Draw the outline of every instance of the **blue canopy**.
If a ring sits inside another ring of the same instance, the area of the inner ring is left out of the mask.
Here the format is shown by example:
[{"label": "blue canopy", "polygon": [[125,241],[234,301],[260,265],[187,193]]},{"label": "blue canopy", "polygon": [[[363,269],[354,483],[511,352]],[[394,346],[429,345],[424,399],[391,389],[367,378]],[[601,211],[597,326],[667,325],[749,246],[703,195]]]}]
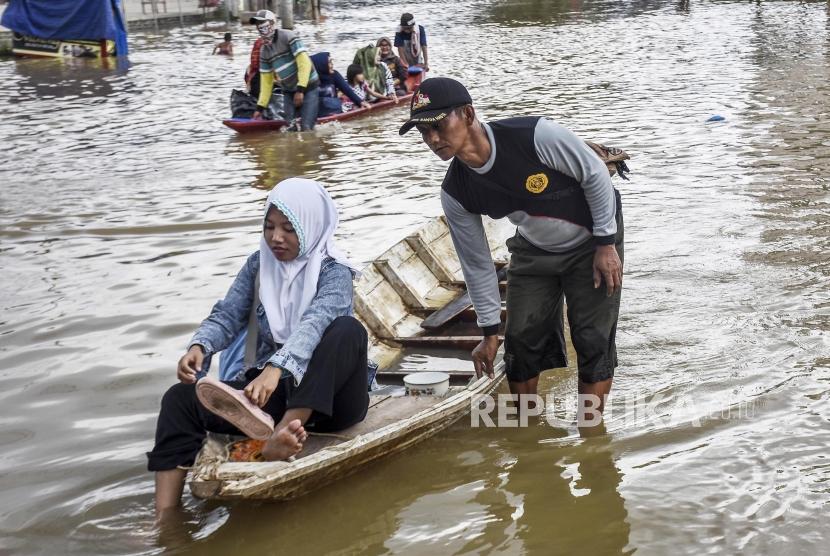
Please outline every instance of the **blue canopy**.
[{"label": "blue canopy", "polygon": [[107,39],[116,41],[116,51],[119,56],[127,54],[126,29],[121,10],[121,0],[12,0],[4,12],[0,24],[20,34],[45,39],[70,40],[96,40]]}]

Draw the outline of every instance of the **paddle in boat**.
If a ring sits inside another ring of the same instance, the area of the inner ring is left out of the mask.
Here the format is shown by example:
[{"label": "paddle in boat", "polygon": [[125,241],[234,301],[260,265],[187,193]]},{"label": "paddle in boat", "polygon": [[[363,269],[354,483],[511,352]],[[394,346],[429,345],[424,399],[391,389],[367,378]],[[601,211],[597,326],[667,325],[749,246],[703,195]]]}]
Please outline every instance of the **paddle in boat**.
[{"label": "paddle in boat", "polygon": [[[410,73],[407,78],[406,83],[408,94],[403,96],[399,96],[397,104],[392,100],[381,101],[373,104],[371,108],[358,108],[349,111],[322,117],[317,119],[317,125],[325,124],[330,122],[347,120],[383,109],[390,108],[394,106],[406,106],[423,78],[423,73],[420,68],[410,68]],[[224,125],[240,133],[271,131],[279,130],[289,126],[291,122],[282,119],[266,120],[255,120],[248,118],[231,118],[223,120]]]}]

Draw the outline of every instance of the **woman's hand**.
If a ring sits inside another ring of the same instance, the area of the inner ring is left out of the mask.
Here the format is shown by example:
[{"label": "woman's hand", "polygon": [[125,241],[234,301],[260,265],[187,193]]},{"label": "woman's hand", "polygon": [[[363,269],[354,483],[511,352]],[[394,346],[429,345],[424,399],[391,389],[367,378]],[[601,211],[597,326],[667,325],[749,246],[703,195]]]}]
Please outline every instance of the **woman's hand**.
[{"label": "woman's hand", "polygon": [[178,362],[177,372],[177,376],[181,383],[188,384],[192,384],[196,382],[196,374],[202,370],[202,365],[204,358],[204,351],[202,345],[194,344]]},{"label": "woman's hand", "polygon": [[244,392],[250,401],[260,407],[264,406],[278,387],[282,372],[280,369],[269,364],[265,366],[261,374],[245,387]]},{"label": "woman's hand", "polygon": [[398,97],[396,94],[392,94],[390,98],[395,102],[393,103],[397,105],[399,101]]}]

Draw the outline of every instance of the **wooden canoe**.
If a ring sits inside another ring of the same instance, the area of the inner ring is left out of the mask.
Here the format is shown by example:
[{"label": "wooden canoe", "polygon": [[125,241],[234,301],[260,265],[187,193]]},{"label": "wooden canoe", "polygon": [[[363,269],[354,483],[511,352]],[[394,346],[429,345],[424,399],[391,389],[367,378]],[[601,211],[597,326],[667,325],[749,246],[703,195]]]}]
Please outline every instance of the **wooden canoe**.
[{"label": "wooden canoe", "polygon": [[[429,349],[434,363],[442,362],[441,353],[445,350],[450,365],[458,365],[460,348],[467,350],[481,338],[473,315],[462,310],[439,327],[421,328],[423,319],[464,295],[460,265],[451,242],[446,221],[440,216],[389,249],[365,268],[355,286],[355,315],[366,326],[370,337],[370,357],[379,363],[378,381],[384,386],[370,394],[370,407],[365,421],[334,435],[311,435],[299,456],[292,462],[235,462],[229,460],[228,447],[233,438],[211,435],[198,457],[190,476],[190,488],[196,497],[210,499],[253,499],[290,500],[357,471],[375,459],[399,452],[444,430],[469,412],[472,405],[497,388],[503,377],[503,364],[499,362],[495,379],[475,379],[471,363],[467,361],[464,369],[441,368],[456,379],[469,382],[452,387],[445,396],[408,396],[400,383],[401,375],[419,369],[406,369],[401,362],[411,353]],[[506,258],[505,240],[513,231],[511,227],[485,219],[488,238],[496,263],[503,264]]]},{"label": "wooden canoe", "polygon": [[[407,106],[414,93],[410,93],[399,97],[397,104],[393,100],[381,101],[373,104],[371,108],[359,108],[346,112],[338,113],[316,119],[317,125],[346,120],[396,106]],[[240,133],[275,131],[287,127],[291,123],[285,120],[255,120],[247,118],[231,118],[223,120],[224,125]],[[407,90],[414,91],[420,83],[422,74],[409,75],[407,82]]]}]

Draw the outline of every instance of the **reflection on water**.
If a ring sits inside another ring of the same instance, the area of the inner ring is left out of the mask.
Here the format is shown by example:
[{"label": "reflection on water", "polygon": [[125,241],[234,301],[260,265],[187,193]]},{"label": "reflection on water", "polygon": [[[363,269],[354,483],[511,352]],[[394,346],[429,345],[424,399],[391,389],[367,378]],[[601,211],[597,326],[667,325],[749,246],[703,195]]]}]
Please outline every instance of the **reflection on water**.
[{"label": "reflection on water", "polygon": [[297,133],[234,135],[229,139],[226,153],[230,155],[240,155],[253,162],[261,172],[256,178],[253,184],[257,188],[268,190],[276,183],[287,178],[315,171],[320,164],[333,158],[328,142],[331,135],[341,130],[339,125],[321,126],[321,129],[313,133]]},{"label": "reflection on water", "polygon": [[[614,464],[615,456],[607,436],[548,443],[551,432],[545,425],[519,430],[507,437],[501,432],[483,429],[472,435],[463,423],[418,450],[377,463],[356,478],[346,480],[309,495],[301,503],[279,504],[248,503],[233,506],[230,512],[222,513],[223,507],[207,503],[199,513],[186,511],[182,526],[166,531],[160,542],[168,547],[190,546],[197,553],[266,552],[278,544],[282,553],[345,554],[365,553],[400,553],[413,554],[505,552],[509,554],[548,553],[551,547],[580,547],[587,552],[603,554],[627,553],[628,531],[624,502],[617,489],[621,478]],[[343,535],[320,535],[313,532],[343,531]],[[251,527],[257,522],[270,523],[269,527]],[[201,527],[212,531],[208,541]],[[395,477],[395,488],[390,488],[390,478]]]},{"label": "reflection on water", "polygon": [[[582,22],[589,23],[598,19],[612,20],[647,14],[651,11],[664,9],[668,3],[656,0],[634,0],[627,2],[619,2],[612,0],[587,1],[583,0],[508,0],[500,2],[496,2],[488,6],[486,13],[491,22],[503,26],[518,26],[555,24],[559,25]],[[679,0],[680,9],[688,9],[688,1]]]},{"label": "reflection on water", "polygon": [[[828,13],[826,2],[513,1],[435,1],[418,4],[416,16],[428,29],[434,73],[465,80],[483,118],[545,113],[590,139],[626,148],[632,155],[633,182],[621,184],[627,227],[626,285],[618,341],[621,362],[606,436],[582,438],[574,426],[471,430],[465,419],[441,436],[292,504],[208,503],[186,497],[182,525],[159,534],[151,527],[152,481],[144,470],[160,396],[174,379],[174,366],[189,336],[257,243],[263,191],[284,177],[305,174],[327,182],[342,212],[341,241],[353,257],[366,262],[440,210],[437,193],[446,166],[419,145],[417,137],[396,134],[404,106],[305,134],[236,135],[218,122],[227,115],[230,88],[239,87],[253,30],[233,27],[240,54],[235,59],[208,55],[223,26],[134,35],[130,70],[87,61],[0,60],[0,135],[5,152],[0,167],[0,401],[5,409],[0,419],[0,550],[31,554],[216,553],[290,552],[347,554],[418,553],[804,553],[821,551],[830,477],[825,448],[830,444],[830,305],[827,301],[830,239]],[[313,49],[332,51],[341,71],[356,48],[392,31],[401,9],[397,3],[353,2],[337,6],[323,24],[298,26]],[[576,394],[573,369],[544,375],[542,391],[568,400]],[[412,354],[405,364],[417,369],[430,365],[429,355]],[[704,124],[712,113],[726,116],[725,123]],[[469,364],[461,357],[445,362],[452,367]]]},{"label": "reflection on water", "polygon": [[15,102],[18,98],[31,96],[45,101],[53,101],[57,99],[71,100],[83,97],[88,100],[98,97],[107,97],[114,93],[108,76],[117,75],[117,69],[112,69],[117,63],[108,59],[83,59],[69,58],[67,59],[15,59],[15,72],[19,80],[17,84],[19,96],[9,98],[9,102]]}]

